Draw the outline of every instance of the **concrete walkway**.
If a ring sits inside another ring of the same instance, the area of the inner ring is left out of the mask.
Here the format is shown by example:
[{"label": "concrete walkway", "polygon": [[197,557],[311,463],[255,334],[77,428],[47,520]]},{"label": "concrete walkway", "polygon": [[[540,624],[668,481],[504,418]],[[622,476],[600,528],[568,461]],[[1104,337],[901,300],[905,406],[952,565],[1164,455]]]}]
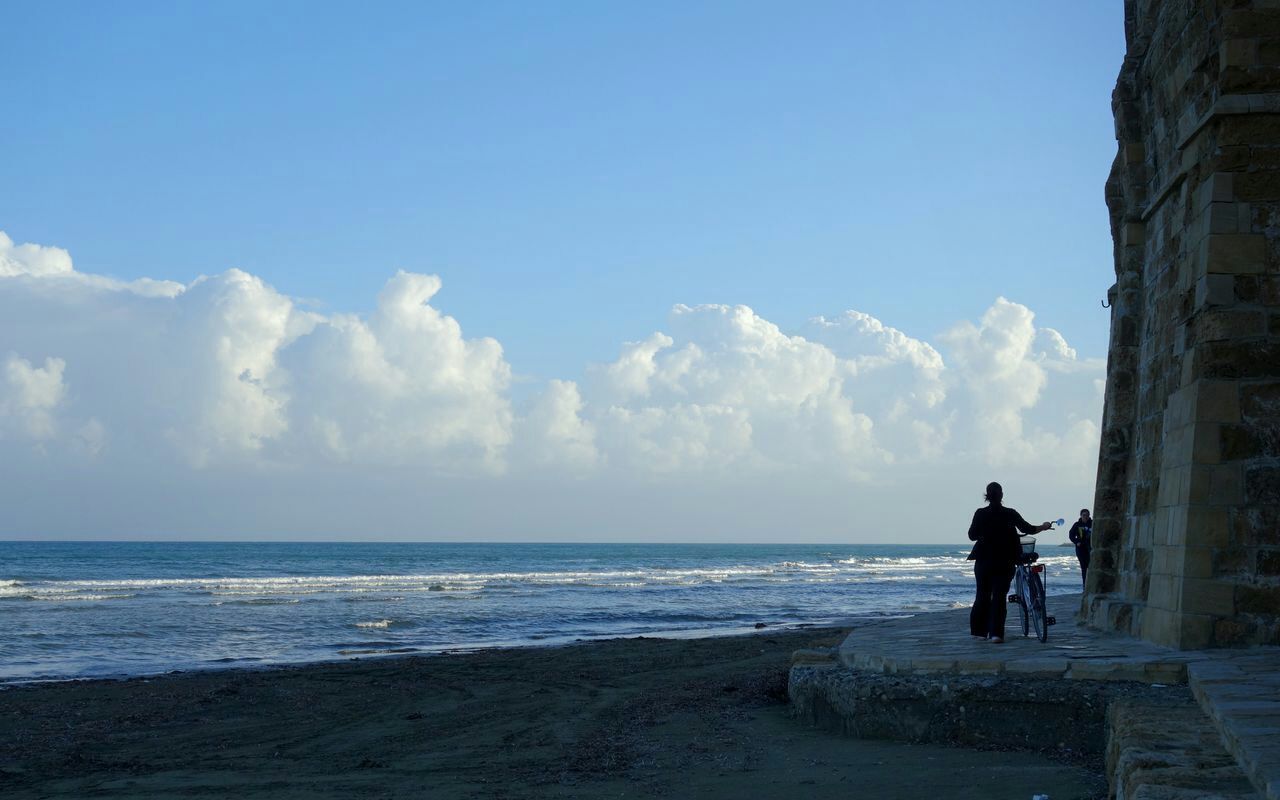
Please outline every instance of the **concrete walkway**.
[{"label": "concrete walkway", "polygon": [[1011,605],[1005,644],[994,644],[968,636],[968,609],[922,614],[910,618],[855,622],[856,628],[838,648],[838,663],[853,670],[890,674],[941,674],[1000,675],[1098,681],[1119,680],[1158,684],[1188,684],[1197,700],[1217,728],[1227,749],[1265,800],[1280,800],[1280,647],[1233,650],[1181,651],[1086,628],[1076,623],[1080,594],[1049,597],[1049,611],[1059,622],[1050,628],[1048,643],[1022,637],[1018,607]]}]

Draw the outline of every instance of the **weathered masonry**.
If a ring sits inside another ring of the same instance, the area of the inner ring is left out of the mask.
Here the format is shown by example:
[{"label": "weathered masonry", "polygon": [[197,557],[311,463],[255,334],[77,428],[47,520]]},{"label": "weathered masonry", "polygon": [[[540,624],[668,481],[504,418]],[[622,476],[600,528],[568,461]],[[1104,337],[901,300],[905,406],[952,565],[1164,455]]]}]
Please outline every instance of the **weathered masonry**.
[{"label": "weathered masonry", "polygon": [[1112,101],[1119,149],[1106,189],[1115,248],[1117,282],[1111,291],[1112,325],[1095,512],[1095,547],[1083,612],[1091,625],[1186,649],[1280,643],[1280,0],[1125,0],[1127,52]]}]

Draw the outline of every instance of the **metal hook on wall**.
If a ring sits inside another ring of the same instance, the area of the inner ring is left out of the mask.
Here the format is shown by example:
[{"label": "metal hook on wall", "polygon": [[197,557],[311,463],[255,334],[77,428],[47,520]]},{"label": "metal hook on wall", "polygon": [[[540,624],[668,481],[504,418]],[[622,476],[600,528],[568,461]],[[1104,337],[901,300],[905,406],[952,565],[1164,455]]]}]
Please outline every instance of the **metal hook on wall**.
[{"label": "metal hook on wall", "polygon": [[1111,307],[1109,303],[1105,300],[1103,300],[1099,302],[1104,309],[1107,309]]}]

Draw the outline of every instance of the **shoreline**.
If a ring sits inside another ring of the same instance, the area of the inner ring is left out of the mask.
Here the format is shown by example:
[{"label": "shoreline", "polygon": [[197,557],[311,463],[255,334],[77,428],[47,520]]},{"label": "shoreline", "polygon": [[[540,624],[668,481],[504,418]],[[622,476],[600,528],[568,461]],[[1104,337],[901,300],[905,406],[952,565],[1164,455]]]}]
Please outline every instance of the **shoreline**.
[{"label": "shoreline", "polygon": [[416,647],[378,651],[339,651],[334,657],[295,661],[264,662],[230,659],[149,672],[15,678],[0,677],[0,692],[16,688],[73,683],[105,682],[118,683],[139,680],[148,681],[168,676],[239,671],[250,672],[266,672],[317,667],[363,661],[381,661],[411,658],[432,658],[461,656],[492,652],[562,648],[628,640],[686,641],[744,636],[767,633],[777,634],[830,629],[851,629],[855,623],[869,618],[884,619],[913,616],[913,614],[886,614],[864,617],[842,617],[824,621],[756,625],[741,628],[658,631],[632,635],[603,635],[596,637],[547,637],[519,642],[475,645],[444,646],[437,650]]},{"label": "shoreline", "polygon": [[847,797],[852,789],[883,797],[945,796],[962,800],[1048,793],[1057,800],[1097,797],[1101,767],[1053,761],[1043,756],[847,739],[808,727],[791,716],[786,681],[793,650],[837,645],[846,628],[774,629],[742,635],[684,639],[626,638],[424,657],[417,655],[253,669],[233,668],[117,680],[91,679],[17,686],[0,693],[0,787],[8,797],[385,797],[423,794],[446,798],[500,798],[701,796],[712,797]]}]

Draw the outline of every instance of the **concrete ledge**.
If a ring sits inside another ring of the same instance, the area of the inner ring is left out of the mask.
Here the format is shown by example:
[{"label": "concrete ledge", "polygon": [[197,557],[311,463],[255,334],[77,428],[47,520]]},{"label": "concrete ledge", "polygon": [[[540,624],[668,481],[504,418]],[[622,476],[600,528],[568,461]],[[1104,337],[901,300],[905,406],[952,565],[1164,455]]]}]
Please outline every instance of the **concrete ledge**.
[{"label": "concrete ledge", "polygon": [[997,645],[968,636],[968,609],[927,613],[904,619],[864,622],[855,629],[838,649],[839,662],[850,669],[891,674],[913,674],[1014,675],[1075,680],[1118,681],[1170,684],[1186,682],[1186,665],[1203,656],[1104,633],[1075,623],[1075,614],[1079,607],[1079,594],[1050,596],[1048,611],[1060,621],[1051,627],[1048,643],[1020,636],[1019,609],[1011,607],[1005,645]]},{"label": "concrete ledge", "polygon": [[1280,648],[1260,648],[1226,657],[1194,663],[1189,670],[1189,684],[1196,699],[1215,724],[1225,748],[1234,756],[1261,796],[1269,800],[1280,800]]},{"label": "concrete ledge", "polygon": [[[1067,758],[1102,758],[1105,741],[1113,796],[1119,800],[1203,800],[1207,798],[1280,800],[1280,649],[1178,651],[1075,624],[1080,595],[1049,597],[1049,611],[1063,621],[1051,628],[1048,643],[1013,634],[1000,646],[968,636],[968,609],[922,614],[905,619],[862,621],[835,651],[801,651],[792,665],[789,690],[794,713],[812,723],[853,736],[1035,750]],[[1008,630],[1011,635],[1019,612],[1013,608]]]}]

